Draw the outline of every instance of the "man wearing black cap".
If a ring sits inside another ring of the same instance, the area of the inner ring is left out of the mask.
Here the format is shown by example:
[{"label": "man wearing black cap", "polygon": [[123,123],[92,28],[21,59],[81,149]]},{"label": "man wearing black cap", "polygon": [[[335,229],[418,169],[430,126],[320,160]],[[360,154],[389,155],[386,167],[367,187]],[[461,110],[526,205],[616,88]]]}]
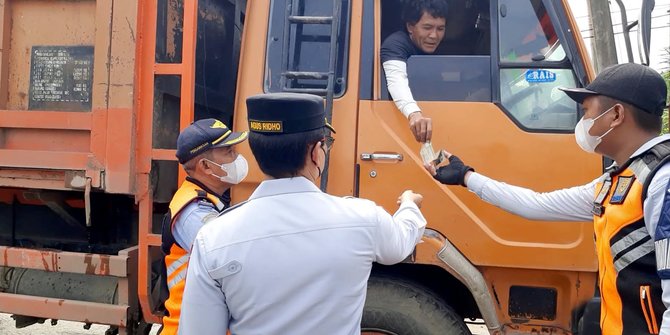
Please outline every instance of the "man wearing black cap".
[{"label": "man wearing black cap", "polygon": [[322,98],[313,95],[280,93],[253,96],[247,99],[251,150],[266,178],[243,205],[231,208],[215,220],[226,224],[209,224],[202,229],[196,238],[189,268],[180,327],[181,334],[224,334],[228,328],[232,334],[359,334],[367,283],[373,262],[394,264],[406,258],[420,240],[426,223],[418,207],[423,197],[406,190],[398,199],[399,208],[393,217],[369,200],[329,196],[315,186],[324,168],[326,154],[333,144],[331,133],[333,129],[326,121]]},{"label": "man wearing black cap", "polygon": [[615,163],[604,175],[585,185],[546,193],[540,193],[496,181],[475,172],[457,157],[445,152],[450,164],[437,169],[430,165],[425,166],[436,179],[444,184],[465,186],[484,200],[505,210],[529,219],[556,221],[581,221],[594,220],[595,239],[599,264],[599,285],[601,296],[600,324],[603,334],[670,334],[670,312],[666,312],[670,302],[670,196],[666,198],[666,193],[670,193],[670,164],[665,164],[670,158],[670,135],[659,136],[662,125],[661,115],[666,105],[667,87],[662,77],[655,71],[638,64],[621,64],[604,69],[587,88],[563,89],[567,95],[583,106],[584,115],[575,128],[576,143],[586,152],[597,153],[613,159]]},{"label": "man wearing black cap", "polygon": [[243,156],[237,153],[234,146],[247,138],[248,132],[233,132],[218,119],[203,119],[195,122],[181,132],[178,138],[176,156],[188,175],[174,196],[169,206],[169,213],[164,217],[162,229],[162,249],[165,255],[165,270],[163,274],[165,288],[170,294],[164,304],[168,314],[163,319],[162,335],[177,334],[188,262],[192,244],[199,229],[209,220],[217,216],[229,203],[229,199],[224,198],[224,194],[231,186],[239,183],[246,176],[248,169],[247,163]]}]

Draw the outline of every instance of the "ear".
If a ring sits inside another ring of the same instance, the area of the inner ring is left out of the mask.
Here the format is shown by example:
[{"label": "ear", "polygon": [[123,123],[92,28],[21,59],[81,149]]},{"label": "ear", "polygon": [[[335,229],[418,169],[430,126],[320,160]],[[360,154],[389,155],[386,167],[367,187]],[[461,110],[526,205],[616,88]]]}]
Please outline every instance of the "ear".
[{"label": "ear", "polygon": [[408,22],[407,21],[406,26],[407,31],[410,35],[411,37],[411,32],[413,29],[415,25]]},{"label": "ear", "polygon": [[321,147],[322,143],[323,142],[319,141],[312,147],[312,149],[310,153],[310,157],[312,162],[318,162],[318,157],[320,149],[319,148]]},{"label": "ear", "polygon": [[207,174],[211,174],[212,170],[210,165],[206,158],[202,158],[197,162],[196,167],[196,169],[200,170],[202,173]]},{"label": "ear", "polygon": [[619,126],[623,123],[625,119],[626,113],[630,112],[629,111],[625,109],[623,105],[619,103],[616,103],[613,108],[612,113],[614,116],[610,124],[610,127],[615,127]]}]

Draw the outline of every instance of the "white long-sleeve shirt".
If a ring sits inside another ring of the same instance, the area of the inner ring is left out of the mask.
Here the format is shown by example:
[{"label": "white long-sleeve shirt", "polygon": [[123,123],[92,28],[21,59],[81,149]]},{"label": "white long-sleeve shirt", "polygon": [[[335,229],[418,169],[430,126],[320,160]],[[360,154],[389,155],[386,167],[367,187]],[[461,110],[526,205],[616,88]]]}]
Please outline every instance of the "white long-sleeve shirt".
[{"label": "white long-sleeve shirt", "polygon": [[[593,220],[592,208],[596,185],[605,175],[585,185],[544,193],[540,193],[524,188],[511,185],[497,181],[477,173],[471,173],[466,182],[468,189],[474,193],[483,200],[507,211],[526,218],[536,220],[561,221],[589,221]],[[643,206],[645,225],[653,240],[660,217],[667,188],[670,179],[670,164],[665,164],[652,178]],[[660,335],[670,335],[670,280],[661,280],[662,294],[662,300],[666,307],[663,317],[660,331]],[[641,146],[631,157],[636,156],[663,141],[670,140],[670,135],[664,135],[655,138]]]},{"label": "white long-sleeve shirt", "polygon": [[409,85],[406,62],[398,60],[389,60],[382,64],[385,72],[388,90],[398,110],[406,117],[413,113],[421,110],[414,99],[411,91]]},{"label": "white long-sleeve shirt", "polygon": [[234,334],[359,334],[368,278],[373,263],[394,264],[406,258],[420,240],[427,222],[413,202],[403,202],[393,217],[371,201],[353,198],[340,198],[323,193],[314,184],[302,177],[262,181],[247,203],[224,214],[203,227],[196,237],[188,271],[178,334],[225,334],[228,328]]},{"label": "white long-sleeve shirt", "polygon": [[425,54],[424,52],[415,45],[406,31],[400,30],[388,36],[381,45],[380,56],[386,79],[388,90],[398,110],[406,117],[413,113],[421,110],[414,99],[411,91],[409,85],[407,73],[407,60],[413,55]]}]

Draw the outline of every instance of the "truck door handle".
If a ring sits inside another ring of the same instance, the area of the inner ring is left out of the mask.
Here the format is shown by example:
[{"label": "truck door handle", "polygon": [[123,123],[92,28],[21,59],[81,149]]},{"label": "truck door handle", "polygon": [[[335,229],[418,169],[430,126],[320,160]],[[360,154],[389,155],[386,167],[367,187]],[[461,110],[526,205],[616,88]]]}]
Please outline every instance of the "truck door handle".
[{"label": "truck door handle", "polygon": [[366,161],[382,160],[389,161],[402,161],[403,159],[403,155],[398,153],[362,153],[361,156],[361,160]]}]

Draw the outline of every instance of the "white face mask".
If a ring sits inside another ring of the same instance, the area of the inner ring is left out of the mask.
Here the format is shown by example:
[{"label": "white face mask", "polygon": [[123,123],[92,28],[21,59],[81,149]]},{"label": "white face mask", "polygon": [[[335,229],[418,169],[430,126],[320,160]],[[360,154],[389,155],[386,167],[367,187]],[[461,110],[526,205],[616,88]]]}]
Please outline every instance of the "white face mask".
[{"label": "white face mask", "polygon": [[590,135],[589,131],[593,127],[595,121],[610,111],[615,107],[613,106],[593,119],[586,119],[582,118],[577,124],[575,128],[575,137],[576,141],[580,148],[586,152],[590,153],[594,153],[597,146],[600,144],[603,137],[613,130],[613,128],[611,128],[606,132],[603,135],[597,136]]},{"label": "white face mask", "polygon": [[240,183],[248,174],[248,164],[245,158],[239,153],[237,157],[233,162],[224,164],[218,164],[210,160],[206,160],[212,164],[218,166],[228,174],[225,176],[219,176],[213,173],[211,174],[218,178],[223,182],[235,185]]}]

